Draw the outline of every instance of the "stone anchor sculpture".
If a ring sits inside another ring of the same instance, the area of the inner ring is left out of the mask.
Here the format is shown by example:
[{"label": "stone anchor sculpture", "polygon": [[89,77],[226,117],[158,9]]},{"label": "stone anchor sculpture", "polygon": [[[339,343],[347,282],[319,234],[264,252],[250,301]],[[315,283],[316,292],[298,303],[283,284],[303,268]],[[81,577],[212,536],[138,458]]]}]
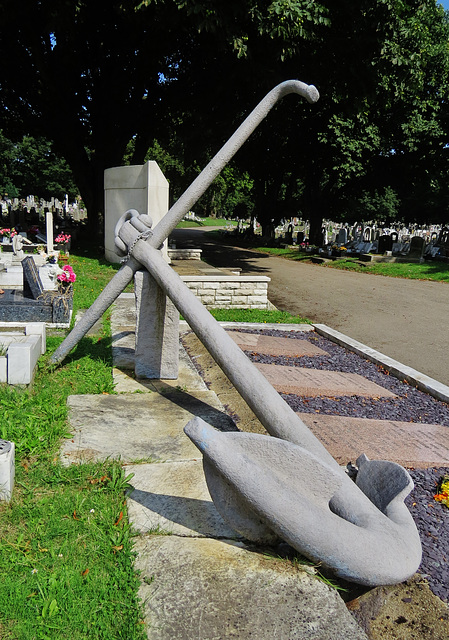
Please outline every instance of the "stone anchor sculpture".
[{"label": "stone anchor sculpture", "polygon": [[190,291],[166,262],[157,248],[213,180],[221,169],[281,96],[293,91],[314,102],[319,98],[316,89],[296,81],[288,81],[273,89],[245,121],[234,135],[155,228],[151,229],[151,218],[134,210],[127,211],[116,226],[116,245],[127,257],[127,261],[72,332],[53,355],[52,362],[59,362],[117,297],[130,280],[135,270],[144,266],[175,305],[270,434],[275,437],[243,433],[220,433],[197,417],[186,425],[185,432],[203,453],[204,469],[210,493],[219,512],[235,529],[250,540],[266,543],[284,540],[307,557],[331,569],[341,578],[367,585],[392,584],[407,579],[417,570],[421,559],[421,546],[418,533],[404,500],[413,486],[410,476],[401,466],[385,461],[370,461],[363,455],[356,460],[359,468],[355,483],[340,467],[324,447]]}]

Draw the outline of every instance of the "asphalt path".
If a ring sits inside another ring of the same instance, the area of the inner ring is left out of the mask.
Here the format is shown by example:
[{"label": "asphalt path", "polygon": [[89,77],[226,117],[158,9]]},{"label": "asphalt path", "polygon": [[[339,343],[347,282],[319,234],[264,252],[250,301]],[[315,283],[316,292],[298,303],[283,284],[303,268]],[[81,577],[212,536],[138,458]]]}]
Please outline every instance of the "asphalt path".
[{"label": "asphalt path", "polygon": [[319,265],[295,262],[213,241],[207,232],[213,229],[204,227],[192,229],[176,229],[171,236],[176,242],[177,247],[194,247],[203,249],[202,258],[215,267],[236,267],[242,269],[242,274],[264,275],[271,278],[268,293],[269,300],[279,309],[303,316],[317,323],[322,323],[449,386],[449,284],[435,282],[402,279],[336,270]]}]

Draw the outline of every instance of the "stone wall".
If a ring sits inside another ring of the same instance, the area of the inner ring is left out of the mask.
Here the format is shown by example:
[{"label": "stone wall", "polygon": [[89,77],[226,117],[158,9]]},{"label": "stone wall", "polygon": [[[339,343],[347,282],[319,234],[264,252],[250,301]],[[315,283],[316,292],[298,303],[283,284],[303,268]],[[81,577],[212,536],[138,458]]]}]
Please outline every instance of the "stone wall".
[{"label": "stone wall", "polygon": [[270,309],[271,305],[268,300],[268,285],[270,278],[263,276],[227,276],[215,275],[213,276],[181,276],[181,278],[188,287],[201,301],[208,308],[258,309]]}]

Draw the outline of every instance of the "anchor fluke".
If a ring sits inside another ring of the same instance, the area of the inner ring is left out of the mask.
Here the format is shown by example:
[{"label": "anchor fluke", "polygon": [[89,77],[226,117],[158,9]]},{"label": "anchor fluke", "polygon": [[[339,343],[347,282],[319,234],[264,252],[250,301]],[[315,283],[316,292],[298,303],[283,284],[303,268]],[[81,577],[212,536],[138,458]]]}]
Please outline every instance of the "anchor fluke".
[{"label": "anchor fluke", "polygon": [[[331,570],[338,576],[347,580],[371,586],[396,583],[405,580],[415,573],[421,561],[421,546],[418,533],[403,499],[410,488],[407,472],[398,465],[384,461],[371,462],[363,458],[362,484],[366,493],[353,482],[343,470],[336,469],[302,447],[287,441],[268,436],[246,433],[221,433],[196,416],[183,430],[203,453],[205,476],[212,499],[221,516],[237,531],[252,541],[266,543],[285,541],[305,556]],[[382,498],[382,477],[388,477],[385,493],[386,499]]]}]

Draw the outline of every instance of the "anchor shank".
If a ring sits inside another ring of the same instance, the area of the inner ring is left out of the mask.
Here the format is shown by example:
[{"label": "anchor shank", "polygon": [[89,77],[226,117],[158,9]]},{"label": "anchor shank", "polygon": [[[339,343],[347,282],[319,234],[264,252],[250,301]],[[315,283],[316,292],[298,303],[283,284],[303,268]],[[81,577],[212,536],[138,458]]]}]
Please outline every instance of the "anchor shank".
[{"label": "anchor shank", "polygon": [[[173,302],[198,337],[270,434],[302,446],[333,467],[338,467],[337,463],[325,448],[225,331],[165,261],[161,253],[140,239],[133,249],[133,254],[147,269]],[[135,231],[131,225],[125,224],[119,234],[126,243],[132,242]]]}]

